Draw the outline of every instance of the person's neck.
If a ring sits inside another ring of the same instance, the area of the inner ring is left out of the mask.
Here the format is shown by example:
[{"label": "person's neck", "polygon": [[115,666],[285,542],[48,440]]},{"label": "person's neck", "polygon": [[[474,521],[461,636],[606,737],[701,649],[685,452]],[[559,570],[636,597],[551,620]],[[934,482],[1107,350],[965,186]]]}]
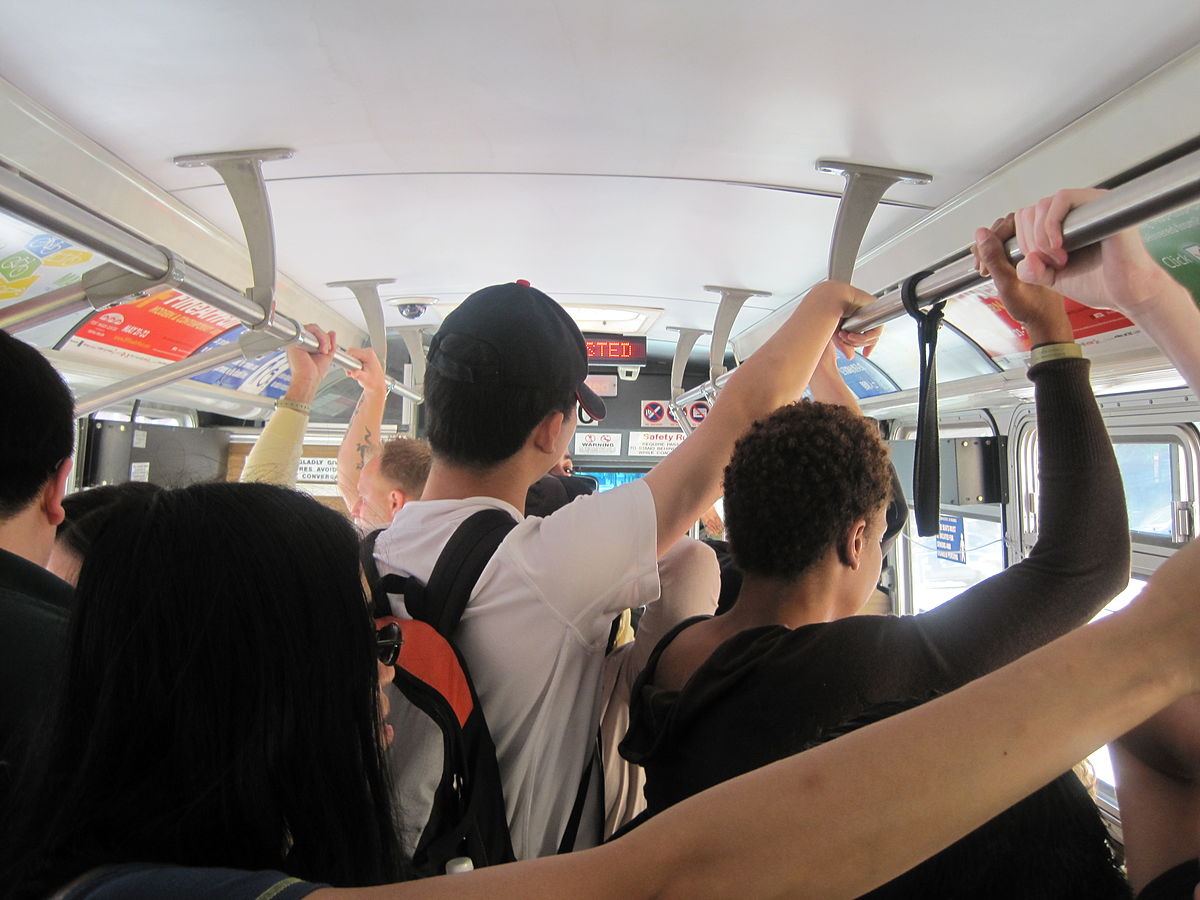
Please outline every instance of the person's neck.
[{"label": "person's neck", "polygon": [[828,565],[818,563],[793,580],[784,580],[745,573],[741,589],[733,609],[719,619],[729,619],[727,626],[736,631],[773,624],[793,628],[804,625],[830,621],[840,617],[837,613],[840,588],[836,572]]},{"label": "person's neck", "polygon": [[37,565],[45,567],[53,547],[54,535],[54,528],[47,524],[36,504],[31,504],[27,508],[8,518],[0,519],[0,548],[23,558]]},{"label": "person's neck", "polygon": [[481,469],[454,464],[445,460],[435,458],[421,496],[421,501],[442,500],[457,500],[480,496],[498,499],[508,503],[524,514],[526,495],[536,476],[531,477],[528,463],[519,453],[493,467]]}]

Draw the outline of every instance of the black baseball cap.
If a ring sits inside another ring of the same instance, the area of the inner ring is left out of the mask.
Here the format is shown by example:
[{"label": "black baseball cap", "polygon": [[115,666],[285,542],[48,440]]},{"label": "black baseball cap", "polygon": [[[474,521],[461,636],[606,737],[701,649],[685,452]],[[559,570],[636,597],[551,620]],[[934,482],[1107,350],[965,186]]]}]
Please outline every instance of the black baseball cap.
[{"label": "black baseball cap", "polygon": [[486,287],[474,293],[447,316],[432,340],[426,364],[444,377],[460,382],[567,391],[574,391],[581,406],[593,419],[600,420],[607,414],[603,400],[585,384],[588,368],[586,345],[577,325],[554,300],[523,280]]}]

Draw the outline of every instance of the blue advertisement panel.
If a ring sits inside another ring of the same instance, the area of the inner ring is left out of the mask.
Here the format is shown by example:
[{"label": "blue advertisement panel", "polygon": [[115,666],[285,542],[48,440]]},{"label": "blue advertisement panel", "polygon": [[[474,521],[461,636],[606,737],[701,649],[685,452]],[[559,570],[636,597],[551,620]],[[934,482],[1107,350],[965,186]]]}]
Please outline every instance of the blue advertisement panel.
[{"label": "blue advertisement panel", "polygon": [[[250,393],[273,399],[281,398],[289,387],[291,375],[285,351],[281,350],[253,360],[235,360],[208,372],[193,376],[192,380],[216,386]],[[240,325],[220,335],[201,348],[198,353],[222,347],[237,341],[240,335],[246,331],[246,327]]]},{"label": "blue advertisement panel", "polygon": [[936,553],[938,558],[962,564],[966,564],[966,549],[964,543],[964,521],[962,516],[942,515],[939,518],[939,529],[936,539]]},{"label": "blue advertisement panel", "polygon": [[839,353],[837,359],[838,369],[846,383],[860,400],[897,391],[898,387],[882,370],[868,359],[859,354],[848,360]]}]

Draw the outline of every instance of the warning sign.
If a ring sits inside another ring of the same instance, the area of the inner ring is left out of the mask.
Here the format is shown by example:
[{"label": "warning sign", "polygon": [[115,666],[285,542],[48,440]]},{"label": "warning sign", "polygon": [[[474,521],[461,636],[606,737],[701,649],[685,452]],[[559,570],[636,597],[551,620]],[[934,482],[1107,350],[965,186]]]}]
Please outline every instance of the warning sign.
[{"label": "warning sign", "polygon": [[675,447],[682,443],[686,436],[680,431],[646,431],[630,432],[629,456],[647,456],[660,457],[665,456]]},{"label": "warning sign", "polygon": [[697,400],[688,406],[687,411],[688,418],[693,427],[698,426],[703,423],[709,412],[710,408],[709,402],[705,400]]},{"label": "warning sign", "polygon": [[620,432],[577,432],[574,441],[574,453],[579,456],[621,456],[622,435]]},{"label": "warning sign", "polygon": [[653,400],[641,401],[641,428],[653,428],[662,427],[668,415],[668,405],[665,401]]}]

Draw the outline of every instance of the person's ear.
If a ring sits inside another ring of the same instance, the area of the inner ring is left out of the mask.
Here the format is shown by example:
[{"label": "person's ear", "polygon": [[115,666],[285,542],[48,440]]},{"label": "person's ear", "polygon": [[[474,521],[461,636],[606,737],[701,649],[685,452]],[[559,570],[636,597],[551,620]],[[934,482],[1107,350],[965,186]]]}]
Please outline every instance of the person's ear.
[{"label": "person's ear", "polygon": [[536,426],[531,434],[530,439],[538,450],[544,453],[559,455],[558,445],[559,437],[565,425],[566,417],[562,412],[551,412],[546,415],[540,423]]},{"label": "person's ear", "polygon": [[839,546],[839,555],[843,564],[856,571],[862,563],[863,555],[867,539],[867,523],[865,519],[861,519],[853,523]]},{"label": "person's ear", "polygon": [[402,491],[398,489],[394,489],[389,492],[389,501],[390,513],[393,515],[406,504],[407,500],[406,494]]},{"label": "person's ear", "polygon": [[49,524],[56,527],[64,521],[66,514],[61,502],[66,494],[66,485],[73,463],[72,458],[66,458],[59,466],[42,491],[41,502],[43,511]]}]

